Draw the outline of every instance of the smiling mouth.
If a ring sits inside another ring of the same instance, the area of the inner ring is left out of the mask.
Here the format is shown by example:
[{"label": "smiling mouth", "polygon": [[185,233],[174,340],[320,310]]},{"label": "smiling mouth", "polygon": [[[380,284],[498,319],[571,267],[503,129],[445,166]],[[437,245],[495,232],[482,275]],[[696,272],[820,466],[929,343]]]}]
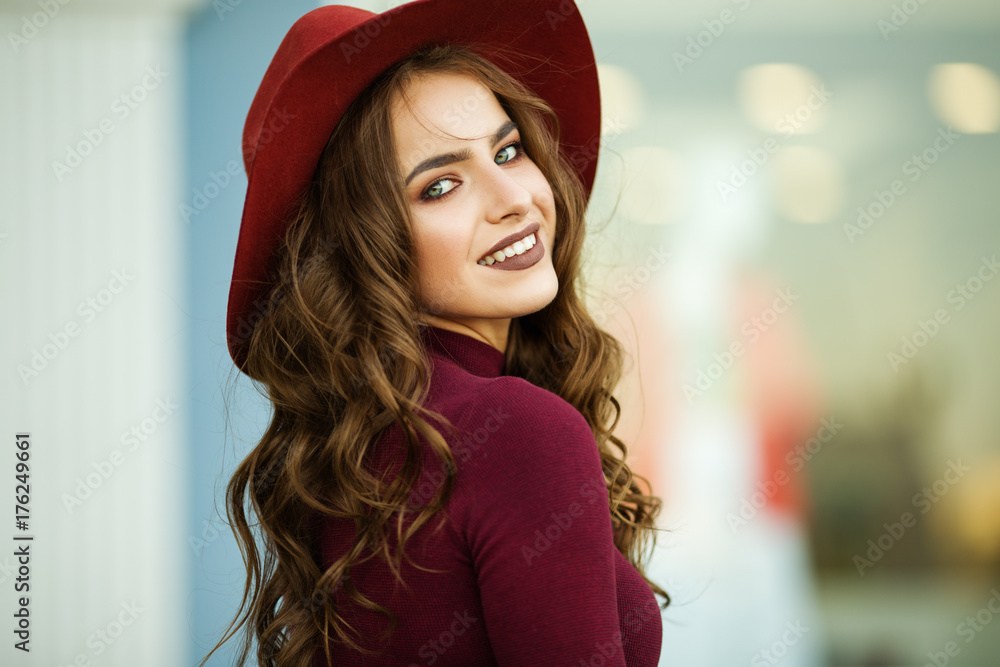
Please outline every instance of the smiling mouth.
[{"label": "smiling mouth", "polygon": [[506,258],[521,254],[532,247],[538,239],[535,235],[540,229],[540,225],[537,221],[529,224],[519,232],[511,234],[497,242],[493,247],[478,260],[479,264],[492,265],[493,262],[504,262]]},{"label": "smiling mouth", "polygon": [[[521,270],[532,266],[541,260],[545,252],[541,239],[533,233],[523,239],[478,261],[478,264],[494,269],[509,271]],[[497,255],[503,258],[497,260]]]},{"label": "smiling mouth", "polygon": [[537,238],[533,232],[525,237],[493,253],[486,255],[477,262],[481,265],[492,265],[498,262],[502,263],[506,261],[510,258],[522,255],[531,250],[537,243]]}]

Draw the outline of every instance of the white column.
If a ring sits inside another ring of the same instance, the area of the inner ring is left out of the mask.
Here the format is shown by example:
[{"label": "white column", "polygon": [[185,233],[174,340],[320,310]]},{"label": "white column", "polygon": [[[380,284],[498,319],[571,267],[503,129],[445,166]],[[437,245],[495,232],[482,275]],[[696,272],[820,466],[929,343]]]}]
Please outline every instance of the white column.
[{"label": "white column", "polygon": [[[0,509],[0,608],[6,621],[0,663],[14,665],[182,665],[187,652],[186,599],[186,406],[183,377],[185,327],[182,233],[176,209],[180,200],[182,81],[180,50],[184,14],[170,2],[81,4],[44,0],[0,3],[0,271],[4,327],[0,337]],[[14,527],[15,433],[30,432],[30,528],[21,532]],[[31,535],[30,593],[15,593],[14,534]],[[30,598],[30,654],[13,649],[12,619],[20,594]]]}]

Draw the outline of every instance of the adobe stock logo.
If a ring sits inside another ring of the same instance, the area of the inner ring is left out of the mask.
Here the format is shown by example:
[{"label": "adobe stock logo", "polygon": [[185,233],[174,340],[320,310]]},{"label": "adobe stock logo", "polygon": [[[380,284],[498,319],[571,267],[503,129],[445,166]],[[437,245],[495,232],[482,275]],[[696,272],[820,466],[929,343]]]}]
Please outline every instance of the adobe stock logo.
[{"label": "adobe stock logo", "polygon": [[559,23],[566,21],[568,16],[576,12],[576,5],[568,0],[563,0],[558,7],[558,13],[552,10],[546,10],[545,15],[550,27],[554,32],[557,28]]},{"label": "adobe stock logo", "polygon": [[771,306],[764,309],[758,315],[748,319],[741,324],[740,331],[746,339],[746,343],[740,340],[734,340],[721,352],[717,352],[706,366],[697,370],[693,386],[690,382],[683,385],[682,389],[689,405],[702,396],[722,377],[749,348],[754,343],[775,324],[781,315],[787,312],[800,295],[793,294],[789,287],[777,291]]},{"label": "adobe stock logo", "polygon": [[[724,181],[720,180],[716,182],[716,188],[723,202],[727,202],[738,190],[744,186],[757,174],[761,172],[772,156],[782,148],[781,138],[769,137],[759,146],[751,148],[746,151],[747,158],[732,166],[728,179]],[[774,133],[783,135],[786,139],[794,137],[834,95],[823,83],[818,86],[811,86],[807,95],[797,107],[789,110],[774,123]]]},{"label": "adobe stock logo", "polygon": [[825,443],[830,442],[843,427],[841,423],[837,422],[836,417],[832,416],[828,418],[824,417],[814,435],[786,455],[785,461],[791,469],[791,473],[784,468],[777,469],[768,480],[756,482],[756,490],[741,501],[738,513],[727,513],[727,522],[734,534],[741,528],[749,524],[775,495],[794,478],[792,473],[799,474],[810,460],[819,453]]},{"label": "adobe stock logo", "polygon": [[897,32],[908,23],[909,19],[921,9],[929,0],[905,0],[900,4],[892,4],[893,11],[890,14],[888,20],[881,18],[875,23],[884,41],[888,41],[893,32]]},{"label": "adobe stock logo", "polygon": [[[683,52],[675,50],[672,54],[673,61],[679,73],[683,73],[684,69],[692,64],[723,35],[727,26],[736,22],[738,17],[737,13],[730,9],[722,9],[716,18],[706,19],[702,23],[705,29],[692,36],[688,37],[686,47]],[[733,4],[737,5],[740,11],[746,11],[750,5],[752,0],[732,0]]]},{"label": "adobe stock logo", "polygon": [[229,160],[226,164],[224,169],[217,171],[209,171],[209,180],[205,181],[201,187],[192,188],[192,197],[190,206],[186,203],[179,204],[179,211],[186,224],[190,223],[192,216],[197,216],[206,209],[212,200],[219,196],[242,171],[241,165],[235,160]]},{"label": "adobe stock logo", "polygon": [[[525,544],[521,546],[520,550],[527,565],[531,566],[533,561],[551,548],[572,527],[575,518],[579,518],[585,514],[585,510],[581,502],[573,502],[562,512],[550,512],[546,525],[542,528],[535,530],[533,534],[535,538],[531,544]],[[581,498],[587,498],[587,504],[592,506],[599,501],[604,502],[607,497],[607,488],[596,481],[590,480],[581,486],[579,494]]]},{"label": "adobe stock logo", "polygon": [[[894,179],[884,190],[876,189],[868,203],[857,208],[856,223],[844,223],[843,229],[848,241],[853,245],[858,237],[862,236],[886,214],[908,191],[908,185],[901,179]],[[914,153],[901,165],[900,170],[904,176],[909,176],[909,182],[915,183],[921,179],[955,143],[962,135],[956,132],[950,126],[938,128],[935,138],[920,153]]]},{"label": "adobe stock logo", "polygon": [[[479,619],[471,614],[469,610],[465,608],[462,612],[454,611],[452,615],[454,620],[449,619],[447,629],[442,631],[438,636],[425,642],[418,650],[418,655],[424,660],[427,665],[432,665],[451,648],[473,624],[477,623]],[[419,667],[418,663],[411,663],[409,667]]]},{"label": "adobe stock logo", "polygon": [[[916,525],[918,516],[907,510],[893,523],[883,523],[884,532],[875,539],[869,539],[867,543],[868,549],[863,555],[859,554],[854,556],[853,561],[860,577],[865,575],[865,570],[873,568],[883,557],[890,550],[903,539],[908,529]],[[940,478],[913,496],[910,503],[920,510],[920,515],[925,515],[948,493],[952,486],[958,483],[971,468],[962,464],[960,459],[955,461],[947,460],[948,467]]]},{"label": "adobe stock logo", "polygon": [[60,11],[62,6],[68,4],[71,0],[37,0],[36,4],[42,10],[29,16],[23,16],[19,33],[8,32],[8,40],[15,53],[37,35]]},{"label": "adobe stock logo", "polygon": [[372,22],[365,24],[363,29],[359,26],[355,28],[353,37],[349,43],[346,39],[340,43],[341,51],[346,63],[350,64],[352,59],[382,34],[382,29],[389,25],[393,17],[401,10],[402,6],[399,6],[381,14]]},{"label": "adobe stock logo", "polygon": [[[921,318],[917,320],[916,326],[909,335],[902,335],[900,348],[887,353],[887,363],[894,373],[898,373],[900,367],[908,363],[926,346],[930,343],[951,320],[951,315],[946,308],[939,308],[927,319]],[[1000,270],[1000,264],[995,254],[990,257],[982,256],[981,261],[973,275],[956,285],[946,296],[947,303],[955,304],[954,313],[962,310]]]},{"label": "adobe stock logo", "polygon": [[786,629],[779,639],[775,640],[770,646],[760,651],[753,656],[750,663],[752,667],[766,667],[777,664],[788,652],[790,647],[796,645],[811,629],[802,624],[801,619],[794,622],[789,621],[785,623]]},{"label": "adobe stock logo", "polygon": [[[53,160],[52,165],[53,171],[59,182],[81,165],[84,159],[92,153],[103,142],[105,138],[117,129],[116,120],[110,117],[103,117],[94,128],[85,128],[82,132],[83,138],[74,144],[68,144],[65,148],[65,158],[63,162]],[[151,92],[160,86],[169,73],[162,70],[160,65],[145,67],[145,74],[139,83],[116,98],[110,105],[110,110],[119,123],[125,121],[148,97]]]},{"label": "adobe stock logo", "polygon": [[[989,592],[993,594],[983,606],[976,612],[975,616],[971,615],[966,616],[955,628],[955,633],[959,636],[964,638],[965,644],[969,644],[976,638],[977,634],[985,630],[996,616],[1000,615],[1000,592],[995,587]],[[924,663],[923,667],[947,667],[951,662],[951,658],[958,656],[962,647],[955,641],[949,641],[941,648],[944,650],[928,652],[927,654],[929,661]]]},{"label": "adobe stock logo", "polygon": [[[28,386],[30,380],[38,377],[70,344],[82,331],[81,325],[74,319],[70,319],[56,331],[48,334],[47,341],[31,350],[31,357],[27,364],[18,364],[17,371],[24,385]],[[136,277],[129,274],[127,268],[120,271],[112,270],[112,277],[105,286],[94,295],[79,302],[75,311],[83,320],[84,325],[89,324],[97,318],[98,314],[104,312],[117,297]]]},{"label": "adobe stock logo", "polygon": [[261,151],[289,126],[291,120],[295,119],[298,115],[289,112],[286,106],[280,110],[272,109],[265,123],[262,123],[259,135],[252,141],[245,138],[241,145],[245,164],[252,166],[257,154]]}]

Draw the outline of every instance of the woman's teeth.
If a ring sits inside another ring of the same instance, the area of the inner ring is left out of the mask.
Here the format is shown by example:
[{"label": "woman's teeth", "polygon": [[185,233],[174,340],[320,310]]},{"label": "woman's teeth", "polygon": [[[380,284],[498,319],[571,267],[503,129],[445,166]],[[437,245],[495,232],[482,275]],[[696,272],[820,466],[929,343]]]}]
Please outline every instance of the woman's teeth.
[{"label": "woman's teeth", "polygon": [[485,258],[478,260],[478,264],[483,265],[491,265],[497,262],[503,262],[509,257],[522,254],[535,245],[536,241],[534,233],[513,244],[486,256]]}]

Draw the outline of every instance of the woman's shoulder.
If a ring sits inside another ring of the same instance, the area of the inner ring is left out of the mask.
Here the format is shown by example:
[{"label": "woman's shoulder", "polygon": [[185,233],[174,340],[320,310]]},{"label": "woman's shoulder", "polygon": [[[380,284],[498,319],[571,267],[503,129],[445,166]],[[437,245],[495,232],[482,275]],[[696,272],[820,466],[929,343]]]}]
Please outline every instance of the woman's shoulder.
[{"label": "woman's shoulder", "polygon": [[523,431],[529,425],[544,426],[546,430],[553,428],[583,428],[589,432],[589,426],[581,413],[571,404],[557,394],[517,376],[505,375],[494,377],[481,377],[456,368],[450,372],[436,373],[430,392],[430,407],[443,413],[451,419],[453,415],[471,427],[488,424]]},{"label": "woman's shoulder", "polygon": [[574,406],[556,394],[516,376],[499,376],[479,385],[477,393],[466,397],[465,408],[454,421],[459,433],[448,440],[457,468],[457,481],[449,508],[457,532],[476,554],[491,545],[519,543],[533,536],[532,530],[539,519],[572,511],[580,517],[607,501],[600,454],[589,423]]},{"label": "woman's shoulder", "polygon": [[516,376],[500,376],[475,383],[443,411],[459,430],[458,441],[452,443],[458,464],[489,465],[488,461],[506,460],[510,462],[531,461],[532,465],[561,462],[568,457],[598,458],[596,444],[589,423],[575,407],[557,394]]},{"label": "woman's shoulder", "polygon": [[536,385],[518,376],[506,375],[493,375],[492,370],[483,365],[484,372],[480,373],[435,352],[431,352],[432,372],[430,386],[430,400],[442,405],[460,404],[463,408],[472,407],[476,404],[491,401],[517,405],[526,402],[539,402],[548,409],[576,412],[574,408],[557,394]]},{"label": "woman's shoulder", "polygon": [[548,423],[556,423],[567,426],[571,422],[587,425],[586,421],[580,412],[571,404],[556,393],[536,385],[523,378],[515,376],[501,376],[482,387],[477,397],[479,403],[487,405],[499,405],[521,414],[524,418],[543,419]]}]

